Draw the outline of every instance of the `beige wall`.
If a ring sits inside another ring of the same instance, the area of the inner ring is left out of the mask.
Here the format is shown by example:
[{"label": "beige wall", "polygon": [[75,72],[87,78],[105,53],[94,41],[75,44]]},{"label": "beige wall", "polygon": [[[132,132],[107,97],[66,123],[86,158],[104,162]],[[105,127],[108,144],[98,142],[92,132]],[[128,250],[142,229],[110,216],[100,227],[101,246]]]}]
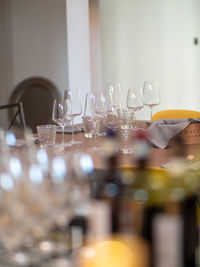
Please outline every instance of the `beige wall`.
[{"label": "beige wall", "polygon": [[[124,91],[123,97],[125,101],[126,92],[129,87],[141,86],[144,80],[151,79],[157,79],[160,85],[162,101],[156,110],[167,108],[191,108],[200,110],[200,46],[194,46],[193,39],[196,35],[200,39],[200,0],[100,0],[100,4],[102,39],[102,56],[103,84],[107,81],[118,80],[122,83],[122,87]],[[141,117],[148,118],[149,113],[146,109],[141,112]]]}]

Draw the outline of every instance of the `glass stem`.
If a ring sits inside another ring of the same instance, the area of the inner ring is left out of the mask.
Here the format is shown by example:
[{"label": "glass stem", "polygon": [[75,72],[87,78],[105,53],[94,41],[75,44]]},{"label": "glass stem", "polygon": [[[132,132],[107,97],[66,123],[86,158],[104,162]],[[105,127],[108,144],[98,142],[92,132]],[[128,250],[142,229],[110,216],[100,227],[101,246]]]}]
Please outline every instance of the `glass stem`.
[{"label": "glass stem", "polygon": [[71,140],[73,143],[74,139],[74,117],[72,117],[72,140]]},{"label": "glass stem", "polygon": [[151,111],[150,115],[151,117],[150,118],[152,122],[153,111],[153,107],[151,105]]},{"label": "glass stem", "polygon": [[136,117],[136,112],[134,110],[133,115],[133,123],[132,121],[133,128],[137,128],[135,127]]},{"label": "glass stem", "polygon": [[94,148],[97,148],[97,135],[98,134],[94,133]]},{"label": "glass stem", "polygon": [[94,132],[94,147],[96,150],[97,146],[97,138],[99,131],[99,122],[93,122],[95,123],[94,128],[95,129]]},{"label": "glass stem", "polygon": [[62,143],[64,146],[64,126],[61,126],[62,130]]}]

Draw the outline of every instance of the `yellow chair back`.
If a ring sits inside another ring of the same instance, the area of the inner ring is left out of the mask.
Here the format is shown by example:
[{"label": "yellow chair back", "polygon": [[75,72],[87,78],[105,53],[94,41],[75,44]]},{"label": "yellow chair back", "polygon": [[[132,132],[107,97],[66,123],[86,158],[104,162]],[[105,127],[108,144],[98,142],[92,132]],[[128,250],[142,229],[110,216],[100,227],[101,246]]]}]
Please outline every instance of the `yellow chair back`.
[{"label": "yellow chair back", "polygon": [[191,110],[173,109],[175,110],[165,110],[159,111],[152,116],[152,120],[167,119],[177,119],[192,118],[197,119],[195,118],[200,118],[200,112]]}]

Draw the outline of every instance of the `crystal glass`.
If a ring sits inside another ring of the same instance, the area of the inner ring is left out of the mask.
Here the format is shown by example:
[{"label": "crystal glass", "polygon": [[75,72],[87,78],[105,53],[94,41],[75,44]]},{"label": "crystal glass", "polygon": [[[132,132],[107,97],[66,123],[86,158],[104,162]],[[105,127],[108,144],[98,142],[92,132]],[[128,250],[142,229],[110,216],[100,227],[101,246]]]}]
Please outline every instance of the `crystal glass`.
[{"label": "crystal glass", "polygon": [[82,144],[82,142],[77,140],[75,140],[74,133],[74,118],[81,115],[82,113],[82,109],[80,93],[79,89],[73,89],[69,90],[69,89],[65,91],[65,95],[64,98],[68,98],[70,100],[71,104],[72,123],[72,138],[70,143],[71,145]]},{"label": "crystal glass", "polygon": [[82,116],[83,125],[84,133],[84,134],[86,138],[93,138],[93,133],[92,135],[91,127],[89,119],[91,117],[87,116]]},{"label": "crystal glass", "polygon": [[62,139],[61,143],[62,147],[69,146],[71,146],[71,144],[65,144],[64,139],[64,129],[68,122],[69,123],[72,119],[72,112],[71,103],[69,99],[67,97],[66,99],[58,100],[54,100],[52,118],[52,120],[58,124],[61,127],[62,131]]},{"label": "crystal glass", "polygon": [[146,81],[144,82],[143,91],[143,101],[144,105],[149,106],[151,110],[150,116],[152,121],[153,107],[160,104],[160,93],[158,83],[158,81]]},{"label": "crystal glass", "polygon": [[132,154],[134,150],[133,147],[133,142],[135,131],[133,127],[129,127],[125,125],[123,126],[121,126],[118,131],[119,141],[119,145],[118,152],[124,154]]},{"label": "crystal glass", "polygon": [[122,108],[121,113],[121,126],[126,126],[128,129],[128,127],[131,128],[133,127],[134,117],[134,110],[127,108]]},{"label": "crystal glass", "polygon": [[56,134],[56,125],[41,125],[37,126],[37,131],[39,140],[42,147],[44,147],[51,146],[55,144]]},{"label": "crystal glass", "polygon": [[88,122],[90,130],[90,132],[92,136],[92,137],[94,140],[94,144],[91,150],[90,148],[89,150],[92,151],[99,149],[97,147],[97,137],[99,133],[100,124],[101,120],[101,117],[97,116],[90,116],[92,117],[88,117]]}]

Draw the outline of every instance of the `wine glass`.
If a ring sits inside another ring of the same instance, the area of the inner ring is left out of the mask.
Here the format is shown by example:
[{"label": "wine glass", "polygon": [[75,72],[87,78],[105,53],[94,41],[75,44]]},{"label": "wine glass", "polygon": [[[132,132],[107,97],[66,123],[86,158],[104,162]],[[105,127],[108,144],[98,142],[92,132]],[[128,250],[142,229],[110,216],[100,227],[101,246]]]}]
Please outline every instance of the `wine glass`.
[{"label": "wine glass", "polygon": [[76,116],[80,116],[82,112],[82,108],[80,95],[80,91],[78,89],[74,89],[72,90],[65,90],[65,94],[64,98],[68,98],[69,99],[71,103],[71,107],[72,123],[72,138],[70,142],[71,145],[80,144],[83,142],[75,140],[74,135],[74,119]]},{"label": "wine glass", "polygon": [[120,83],[118,82],[111,82],[113,83],[108,83],[106,87],[105,97],[106,99],[106,115],[105,122],[107,126],[113,129],[115,129],[119,128],[121,124],[121,119],[120,121],[121,115],[122,104],[121,101],[121,90]]},{"label": "wine glass", "polygon": [[97,91],[99,92],[95,92],[96,102],[95,100],[96,104],[95,105],[96,113],[103,117],[104,115],[105,117],[106,107],[106,99],[104,95],[101,91]]},{"label": "wine glass", "polygon": [[92,137],[94,140],[94,145],[92,149],[92,150],[96,150],[97,148],[96,138],[99,133],[99,129],[100,123],[102,119],[97,113],[96,99],[95,95],[91,93],[87,93],[86,96],[85,100],[84,117],[85,121],[87,121],[88,128],[90,129],[90,133]]},{"label": "wine glass", "polygon": [[96,102],[95,106],[96,112],[101,118],[99,133],[98,135],[101,136],[105,136],[105,126],[104,124],[106,112],[106,100],[105,96],[102,91],[97,91],[96,93],[95,91]]},{"label": "wine glass", "polygon": [[143,102],[143,98],[142,89],[138,88],[131,88],[129,89],[128,89],[126,105],[129,110],[133,110],[134,118],[134,122],[136,119],[136,113],[142,109],[144,105]]},{"label": "wine glass", "polygon": [[62,139],[61,143],[62,147],[68,146],[72,146],[71,145],[70,143],[65,144],[64,139],[64,129],[67,123],[69,123],[72,119],[72,112],[70,100],[67,98],[65,98],[61,100],[54,100],[52,118],[52,120],[58,124],[61,127],[62,131]]},{"label": "wine glass", "polygon": [[121,87],[120,82],[116,82],[117,81],[113,82],[108,82],[106,85],[106,100],[110,102],[114,107],[118,107],[120,106],[121,108]]},{"label": "wine glass", "polygon": [[146,81],[144,82],[143,91],[143,101],[144,105],[149,106],[151,110],[151,121],[152,119],[153,107],[160,104],[160,94],[159,90],[158,81]]}]

